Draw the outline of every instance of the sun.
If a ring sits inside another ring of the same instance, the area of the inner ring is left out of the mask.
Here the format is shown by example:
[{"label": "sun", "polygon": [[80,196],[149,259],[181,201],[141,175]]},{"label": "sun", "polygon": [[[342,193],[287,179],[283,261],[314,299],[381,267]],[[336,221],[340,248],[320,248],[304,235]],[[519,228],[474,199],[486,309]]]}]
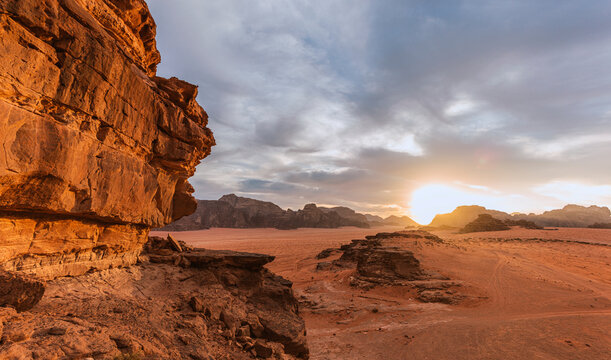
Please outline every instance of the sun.
[{"label": "sun", "polygon": [[458,185],[432,184],[428,184],[417,189],[411,193],[410,206],[410,214],[413,219],[419,223],[425,225],[430,223],[435,215],[453,211],[457,207],[463,205],[480,205],[488,207],[497,207],[502,206],[497,196],[490,194],[488,189],[482,186],[466,185],[462,184]]}]

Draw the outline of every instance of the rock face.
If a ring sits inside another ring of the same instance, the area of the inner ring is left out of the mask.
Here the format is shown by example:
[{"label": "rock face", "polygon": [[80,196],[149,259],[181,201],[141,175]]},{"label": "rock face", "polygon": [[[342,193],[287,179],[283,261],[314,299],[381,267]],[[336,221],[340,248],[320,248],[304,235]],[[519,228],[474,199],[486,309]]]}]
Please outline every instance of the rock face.
[{"label": "rock face", "polygon": [[62,275],[83,273],[92,268],[104,268],[134,263],[151,227],[160,227],[194,211],[196,206],[188,179],[201,159],[208,155],[215,139],[207,126],[207,113],[196,103],[197,87],[175,78],[163,79],[154,75],[160,59],[155,43],[155,24],[143,0],[9,0],[0,2],[0,146],[0,263],[4,269],[31,272],[49,278]]},{"label": "rock face", "polygon": [[236,228],[263,228],[294,229],[302,227],[325,228],[333,228],[345,226],[370,227],[365,217],[347,208],[326,208],[318,207],[314,204],[306,204],[303,209],[297,211],[285,210],[272,203],[249,198],[239,197],[233,194],[223,196],[218,200],[199,200],[195,213],[179,220],[161,229],[171,231],[199,230],[213,227]]}]

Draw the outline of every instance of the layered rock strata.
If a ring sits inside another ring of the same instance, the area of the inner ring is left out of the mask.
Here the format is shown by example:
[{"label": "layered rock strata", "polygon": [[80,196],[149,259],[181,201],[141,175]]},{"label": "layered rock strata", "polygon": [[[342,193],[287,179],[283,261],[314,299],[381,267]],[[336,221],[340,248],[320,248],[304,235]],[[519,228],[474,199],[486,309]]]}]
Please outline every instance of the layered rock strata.
[{"label": "layered rock strata", "polygon": [[175,78],[165,79],[156,76],[156,67],[160,59],[155,43],[155,25],[144,0],[8,0],[0,2],[0,261],[1,268],[34,273],[47,278],[84,273],[90,269],[125,265],[135,262],[151,227],[160,227],[194,211],[197,205],[191,194],[193,190],[188,181],[200,160],[209,154],[214,138],[207,126],[207,113],[196,103],[197,87]]}]

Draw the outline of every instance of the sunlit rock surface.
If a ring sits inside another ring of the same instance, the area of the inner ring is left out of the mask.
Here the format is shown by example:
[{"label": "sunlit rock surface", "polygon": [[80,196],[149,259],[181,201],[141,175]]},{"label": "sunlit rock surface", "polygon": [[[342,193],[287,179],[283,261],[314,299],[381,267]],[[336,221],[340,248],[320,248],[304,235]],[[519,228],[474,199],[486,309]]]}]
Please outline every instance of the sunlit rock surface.
[{"label": "sunlit rock surface", "polygon": [[196,205],[188,179],[201,159],[208,155],[215,139],[207,126],[207,113],[196,103],[197,87],[175,78],[165,79],[155,76],[160,57],[155,45],[155,24],[143,0],[7,0],[0,3],[0,263],[6,270],[19,270],[50,278],[62,275],[83,273],[92,268],[106,268],[134,263],[151,227],[160,227],[194,211]]}]

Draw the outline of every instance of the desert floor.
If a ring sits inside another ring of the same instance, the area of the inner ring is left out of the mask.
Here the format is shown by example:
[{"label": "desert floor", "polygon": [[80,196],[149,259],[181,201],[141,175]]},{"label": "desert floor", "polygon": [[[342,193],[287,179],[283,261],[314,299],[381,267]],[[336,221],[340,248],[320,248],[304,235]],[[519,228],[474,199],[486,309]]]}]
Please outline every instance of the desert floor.
[{"label": "desert floor", "polygon": [[400,230],[396,228],[378,228],[370,229],[342,228],[338,229],[304,229],[284,231],[272,229],[217,229],[172,233],[177,238],[198,247],[266,253],[277,256],[269,269],[293,281],[295,291],[302,304],[302,313],[306,321],[312,359],[611,359],[611,230],[592,229],[525,230],[521,229],[499,232],[456,234],[450,231],[435,231],[446,243],[419,245],[412,249],[425,269],[433,270],[461,283],[461,293],[466,299],[458,305],[420,302],[414,299],[415,291],[410,287],[380,287],[369,290],[350,287],[351,270],[316,271],[317,255],[322,249],[333,248],[376,232]]}]

